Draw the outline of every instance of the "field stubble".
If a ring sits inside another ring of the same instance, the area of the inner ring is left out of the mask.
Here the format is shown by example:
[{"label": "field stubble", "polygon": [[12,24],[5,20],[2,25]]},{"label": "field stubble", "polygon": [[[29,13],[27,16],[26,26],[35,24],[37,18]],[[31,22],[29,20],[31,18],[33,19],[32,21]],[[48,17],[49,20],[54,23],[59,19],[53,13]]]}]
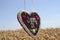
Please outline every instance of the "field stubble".
[{"label": "field stubble", "polygon": [[[0,31],[0,40],[35,40],[29,36],[23,29],[19,30],[12,30]],[[60,28],[53,28],[49,29],[41,29],[38,37],[37,40],[60,40]]]}]

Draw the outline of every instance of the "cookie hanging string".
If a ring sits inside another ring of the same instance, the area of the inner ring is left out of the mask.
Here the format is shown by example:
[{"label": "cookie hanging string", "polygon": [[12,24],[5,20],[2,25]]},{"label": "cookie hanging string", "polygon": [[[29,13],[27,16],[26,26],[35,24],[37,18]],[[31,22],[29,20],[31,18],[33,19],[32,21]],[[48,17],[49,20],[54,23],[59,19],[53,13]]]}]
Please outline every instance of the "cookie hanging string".
[{"label": "cookie hanging string", "polygon": [[34,5],[34,0],[31,0],[32,4],[32,11],[34,11],[35,10]]},{"label": "cookie hanging string", "polygon": [[24,10],[26,10],[26,0],[24,0]]}]

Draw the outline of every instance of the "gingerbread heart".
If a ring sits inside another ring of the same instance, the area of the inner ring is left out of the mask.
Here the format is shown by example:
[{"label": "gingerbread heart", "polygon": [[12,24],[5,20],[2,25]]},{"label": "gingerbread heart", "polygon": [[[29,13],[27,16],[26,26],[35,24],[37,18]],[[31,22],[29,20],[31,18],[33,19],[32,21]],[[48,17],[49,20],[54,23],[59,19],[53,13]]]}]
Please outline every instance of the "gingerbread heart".
[{"label": "gingerbread heart", "polygon": [[17,15],[18,22],[20,23],[27,33],[33,37],[37,35],[38,32],[40,27],[39,28],[40,24],[40,18],[38,14],[36,13],[38,12],[32,12],[29,14],[30,13],[24,10],[22,11],[20,11]]}]

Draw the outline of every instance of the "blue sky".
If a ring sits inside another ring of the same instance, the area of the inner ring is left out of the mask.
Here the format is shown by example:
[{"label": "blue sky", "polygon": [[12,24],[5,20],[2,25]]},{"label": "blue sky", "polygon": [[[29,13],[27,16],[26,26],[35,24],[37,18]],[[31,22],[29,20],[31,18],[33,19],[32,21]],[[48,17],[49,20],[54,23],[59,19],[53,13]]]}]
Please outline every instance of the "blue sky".
[{"label": "blue sky", "polygon": [[[41,28],[60,28],[60,0],[34,0],[34,7],[35,9],[38,13],[41,18]],[[4,30],[13,29],[18,29],[22,28],[20,25],[17,20],[17,14],[19,11],[24,9],[24,0],[0,0],[0,30]],[[30,13],[32,11],[32,7],[31,4],[32,6],[32,1],[30,0],[26,0],[26,11],[27,9]]]}]

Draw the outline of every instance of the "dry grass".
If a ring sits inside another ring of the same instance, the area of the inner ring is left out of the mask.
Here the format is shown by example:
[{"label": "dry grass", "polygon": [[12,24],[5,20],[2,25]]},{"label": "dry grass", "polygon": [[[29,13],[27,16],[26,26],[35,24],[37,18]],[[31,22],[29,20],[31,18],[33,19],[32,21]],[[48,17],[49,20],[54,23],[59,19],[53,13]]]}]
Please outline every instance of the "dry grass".
[{"label": "dry grass", "polygon": [[[9,31],[10,30],[6,31],[0,31],[0,40],[33,40],[33,38],[31,38],[23,29],[21,30],[14,30],[16,31],[11,30]],[[37,39],[38,40],[60,40],[60,28],[54,28],[56,29],[50,28],[52,29],[41,29],[41,30]]]}]

